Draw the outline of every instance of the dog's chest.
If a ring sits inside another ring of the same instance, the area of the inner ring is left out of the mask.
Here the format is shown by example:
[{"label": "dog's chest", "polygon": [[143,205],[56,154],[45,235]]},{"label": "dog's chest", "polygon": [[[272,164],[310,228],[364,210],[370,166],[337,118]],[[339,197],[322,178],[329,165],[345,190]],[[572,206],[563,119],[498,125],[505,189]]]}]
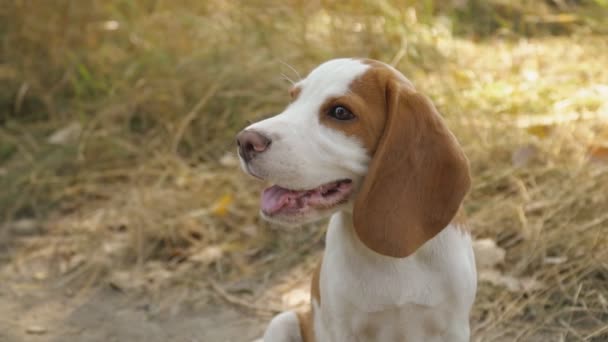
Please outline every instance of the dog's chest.
[{"label": "dog's chest", "polygon": [[315,306],[315,329],[317,342],[349,341],[370,342],[391,342],[398,341],[402,342],[413,341],[442,341],[448,327],[446,317],[441,317],[434,311],[426,307],[411,304],[397,308],[367,313],[353,306],[349,307],[345,305],[331,308]]},{"label": "dog's chest", "polygon": [[[474,286],[468,292],[463,294],[465,301],[453,301],[454,291],[459,291],[461,284],[454,284],[454,279],[449,272],[459,272],[459,269],[448,269],[452,265],[446,263],[442,255],[435,255],[433,250],[425,247],[408,258],[398,259],[381,256],[365,248],[356,237],[348,216],[339,214],[332,216],[327,236],[327,245],[320,278],[321,306],[313,303],[315,314],[315,330],[318,342],[343,341],[443,341],[446,334],[450,335],[450,321],[460,320],[461,312],[468,331],[468,302],[472,302],[472,297],[469,293],[474,293]],[[474,282],[474,273],[465,275],[464,282]]]}]

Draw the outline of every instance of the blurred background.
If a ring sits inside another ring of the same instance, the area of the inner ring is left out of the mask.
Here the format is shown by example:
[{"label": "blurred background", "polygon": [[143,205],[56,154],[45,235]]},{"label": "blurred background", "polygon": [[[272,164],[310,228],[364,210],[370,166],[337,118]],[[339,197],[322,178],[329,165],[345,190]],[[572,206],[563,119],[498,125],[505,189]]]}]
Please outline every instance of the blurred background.
[{"label": "blurred background", "polygon": [[314,66],[332,57],[357,56],[378,59],[396,66],[436,103],[470,158],[474,183],[465,205],[476,246],[480,283],[472,318],[473,341],[608,341],[608,0],[539,0],[311,1],[181,0],[49,1],[0,0],[0,341],[249,341],[260,334],[272,313],[306,305],[310,272],[323,249],[324,222],[287,231],[263,222],[258,216],[258,197],[264,185],[239,171],[233,136],[249,122],[278,113],[288,102],[289,82],[305,76]]}]

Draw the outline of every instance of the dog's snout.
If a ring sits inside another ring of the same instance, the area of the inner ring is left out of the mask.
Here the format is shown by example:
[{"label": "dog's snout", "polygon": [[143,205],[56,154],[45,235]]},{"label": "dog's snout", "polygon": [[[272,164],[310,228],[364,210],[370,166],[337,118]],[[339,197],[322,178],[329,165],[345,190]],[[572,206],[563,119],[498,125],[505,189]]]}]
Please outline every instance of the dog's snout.
[{"label": "dog's snout", "polygon": [[239,152],[239,154],[245,161],[249,161],[254,158],[257,154],[261,153],[267,150],[271,143],[271,139],[255,131],[251,130],[244,130],[239,133],[236,138]]}]

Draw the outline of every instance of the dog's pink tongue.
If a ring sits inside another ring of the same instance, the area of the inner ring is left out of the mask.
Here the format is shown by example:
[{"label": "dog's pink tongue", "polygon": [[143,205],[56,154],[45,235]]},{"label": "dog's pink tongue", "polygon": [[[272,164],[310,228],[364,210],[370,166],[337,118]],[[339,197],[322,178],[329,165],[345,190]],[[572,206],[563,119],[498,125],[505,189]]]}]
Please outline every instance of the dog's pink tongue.
[{"label": "dog's pink tongue", "polygon": [[264,213],[271,215],[279,211],[288,204],[289,201],[290,191],[281,187],[274,185],[262,191],[261,200],[261,208]]}]

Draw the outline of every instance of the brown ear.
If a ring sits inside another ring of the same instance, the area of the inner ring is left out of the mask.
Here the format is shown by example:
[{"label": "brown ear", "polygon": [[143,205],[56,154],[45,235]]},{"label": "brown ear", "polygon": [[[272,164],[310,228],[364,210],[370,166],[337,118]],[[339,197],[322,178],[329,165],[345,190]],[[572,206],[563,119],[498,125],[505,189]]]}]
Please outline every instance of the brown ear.
[{"label": "brown ear", "polygon": [[413,253],[423,244],[445,228],[456,214],[470,186],[470,178],[468,161],[456,139],[446,126],[441,117],[430,100],[405,85],[391,80],[386,89],[387,112],[385,127],[354,206],[354,227],[361,241],[369,248],[383,255],[395,257],[405,257]]}]

